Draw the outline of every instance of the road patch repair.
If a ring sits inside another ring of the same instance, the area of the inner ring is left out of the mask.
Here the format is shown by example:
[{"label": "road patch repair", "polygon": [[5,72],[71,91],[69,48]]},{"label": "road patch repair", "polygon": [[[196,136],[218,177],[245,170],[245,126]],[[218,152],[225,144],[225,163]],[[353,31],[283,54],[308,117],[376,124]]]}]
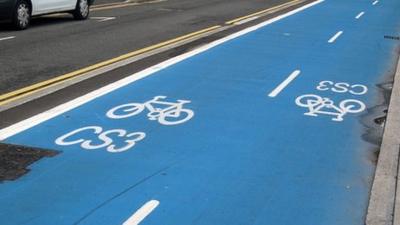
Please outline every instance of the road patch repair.
[{"label": "road patch repair", "polygon": [[400,28],[399,2],[393,0],[356,2],[319,0],[176,57],[1,130],[0,138],[5,144],[52,150],[58,154],[51,157],[44,157],[29,166],[30,172],[13,181],[6,181],[0,184],[0,224],[241,224],[264,224],[285,225],[289,224],[360,225],[365,223],[368,203],[376,166],[376,152],[381,140],[364,138],[369,129],[364,120],[373,109],[389,101],[377,85],[390,82],[395,72],[400,46],[399,40],[384,38],[388,34],[396,37]]},{"label": "road patch repair", "polygon": [[44,157],[52,157],[58,154],[58,151],[53,151],[40,149],[30,148],[25,146],[21,146],[5,144],[0,143],[0,182],[16,180],[28,172],[29,172],[28,166]]}]

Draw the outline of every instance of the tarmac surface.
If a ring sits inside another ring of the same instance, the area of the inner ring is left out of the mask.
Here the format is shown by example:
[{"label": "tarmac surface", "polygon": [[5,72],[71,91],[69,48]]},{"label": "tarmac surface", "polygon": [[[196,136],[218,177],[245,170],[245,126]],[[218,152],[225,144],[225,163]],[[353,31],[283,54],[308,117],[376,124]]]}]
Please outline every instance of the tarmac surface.
[{"label": "tarmac surface", "polygon": [[[132,51],[221,23],[263,9],[284,3],[289,0],[205,0],[169,0],[165,1],[145,1],[140,5],[127,5],[117,8],[97,8],[91,12],[91,19],[84,21],[74,21],[70,14],[41,17],[33,20],[30,29],[20,32],[11,31],[5,24],[0,27],[0,38],[13,37],[16,38],[0,41],[0,95],[42,81],[127,53]],[[95,4],[115,3],[107,0]],[[116,17],[111,20],[104,20],[104,17]]]}]

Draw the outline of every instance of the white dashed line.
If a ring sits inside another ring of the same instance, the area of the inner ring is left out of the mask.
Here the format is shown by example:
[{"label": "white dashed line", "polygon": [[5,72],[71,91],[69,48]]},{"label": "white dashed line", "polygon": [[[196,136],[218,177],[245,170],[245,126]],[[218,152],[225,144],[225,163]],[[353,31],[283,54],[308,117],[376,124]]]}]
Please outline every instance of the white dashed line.
[{"label": "white dashed line", "polygon": [[373,2],[372,5],[375,5],[379,3],[379,1],[377,0]]},{"label": "white dashed line", "polygon": [[268,96],[274,98],[272,97],[276,97],[286,86],[298,76],[301,72],[300,70],[296,70],[290,74],[284,81],[271,92]]},{"label": "white dashed line", "polygon": [[366,12],[361,12],[354,18],[357,19],[358,19],[362,17],[365,13]]},{"label": "white dashed line", "polygon": [[8,37],[0,38],[0,41],[7,40],[15,38],[15,36],[10,36]]},{"label": "white dashed line", "polygon": [[151,200],[145,204],[139,209],[127,220],[122,224],[124,225],[138,225],[144,219],[159,205],[159,201],[155,200]]},{"label": "white dashed line", "polygon": [[332,37],[328,40],[328,43],[332,43],[336,41],[337,38],[343,34],[343,31],[340,31],[338,32]]}]

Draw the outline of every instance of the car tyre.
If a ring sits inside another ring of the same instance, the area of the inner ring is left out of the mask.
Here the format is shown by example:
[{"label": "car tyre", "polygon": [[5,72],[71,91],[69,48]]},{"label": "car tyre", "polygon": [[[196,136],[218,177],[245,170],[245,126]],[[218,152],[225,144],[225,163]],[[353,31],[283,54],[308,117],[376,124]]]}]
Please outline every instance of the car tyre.
[{"label": "car tyre", "polygon": [[88,18],[89,14],[89,10],[90,6],[88,0],[78,0],[77,3],[75,10],[73,11],[73,15],[75,19],[80,20],[84,20]]},{"label": "car tyre", "polygon": [[30,6],[27,1],[23,0],[19,0],[16,5],[13,15],[12,22],[15,29],[22,30],[28,28],[30,23],[31,17],[31,11]]}]

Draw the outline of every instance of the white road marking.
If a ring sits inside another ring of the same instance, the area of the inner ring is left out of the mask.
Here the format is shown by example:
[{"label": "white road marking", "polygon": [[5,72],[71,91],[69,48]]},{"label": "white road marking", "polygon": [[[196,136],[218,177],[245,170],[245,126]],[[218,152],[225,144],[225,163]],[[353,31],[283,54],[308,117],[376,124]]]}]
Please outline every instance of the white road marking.
[{"label": "white road marking", "polygon": [[361,12],[354,18],[357,19],[358,19],[362,17],[365,13],[366,12]]},{"label": "white road marking", "polygon": [[302,115],[316,117],[320,115],[329,115],[334,117],[330,120],[339,122],[343,121],[346,114],[357,113],[364,111],[366,107],[364,103],[358,100],[354,99],[346,99],[341,101],[337,104],[332,100],[330,98],[322,97],[318,95],[312,94],[303,94],[305,95],[298,96],[295,101],[297,106],[307,108],[308,112],[307,112]]},{"label": "white road marking", "polygon": [[293,72],[279,85],[267,96],[271,97],[275,97],[291,82],[302,72],[300,70],[296,70]]},{"label": "white road marking", "polygon": [[377,0],[373,2],[372,5],[375,5],[379,3],[379,1]]},{"label": "white road marking", "polygon": [[253,16],[255,17],[251,17],[240,21],[233,23],[236,25],[240,25],[251,21],[255,20],[259,18],[259,16]]},{"label": "white road marking", "polygon": [[328,40],[328,43],[332,43],[336,41],[337,38],[343,34],[343,31],[340,31],[338,32],[332,37]]},{"label": "white road marking", "polygon": [[117,18],[115,17],[90,17],[90,19],[99,20],[99,22],[105,22],[103,21],[113,20]]},{"label": "white road marking", "polygon": [[1,41],[12,39],[16,37],[14,36],[10,36],[8,37],[0,38],[0,42]]},{"label": "white road marking", "polygon": [[0,131],[0,141],[4,140],[12,136],[37,125],[41,123],[82,105],[122,87],[144,78],[170,66],[203,52],[236,38],[251,32],[285,18],[318,4],[324,2],[324,0],[318,0],[271,19],[251,27],[245,29],[215,41],[183,54],[167,60],[158,64],[115,82],[98,89],[46,111],[14,124],[1,130]]},{"label": "white road marking", "polygon": [[159,201],[155,200],[151,200],[145,204],[138,210],[127,220],[122,224],[124,225],[137,225],[144,219],[159,205]]}]

